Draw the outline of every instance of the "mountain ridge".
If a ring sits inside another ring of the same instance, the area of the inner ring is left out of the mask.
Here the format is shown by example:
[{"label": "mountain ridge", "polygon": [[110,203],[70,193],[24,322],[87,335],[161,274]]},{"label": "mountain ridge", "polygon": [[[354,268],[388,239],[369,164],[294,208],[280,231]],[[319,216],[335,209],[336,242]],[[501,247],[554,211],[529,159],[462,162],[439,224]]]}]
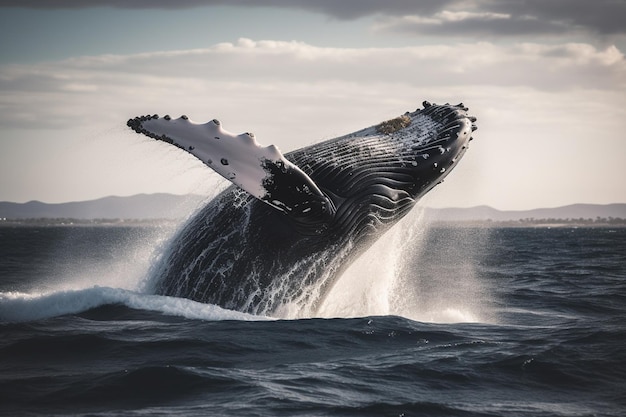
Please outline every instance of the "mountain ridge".
[{"label": "mountain ridge", "polygon": [[626,204],[622,203],[602,204],[577,203],[563,206],[548,208],[539,208],[524,210],[501,210],[488,206],[484,205],[466,208],[426,208],[426,215],[428,219],[439,221],[517,221],[527,219],[578,219],[615,218],[626,218]]},{"label": "mountain ridge", "polygon": [[196,208],[200,202],[207,198],[206,196],[194,195],[178,195],[162,193],[154,194],[139,194],[125,197],[117,196],[109,196],[91,200],[60,203],[46,203],[36,200],[32,200],[26,203],[0,202],[0,218],[14,219],[37,218],[65,218],[88,219],[143,219],[176,218],[184,217]]},{"label": "mountain ridge", "polygon": [[[125,197],[117,196],[110,196],[92,200],[57,203],[46,203],[35,200],[24,203],[0,202],[0,219],[55,218],[100,219],[159,219],[182,218],[187,216],[209,197],[195,194],[181,195],[158,193],[154,194],[139,194]],[[550,208],[538,208],[527,210],[501,210],[485,205],[463,208],[456,207],[444,208],[424,208],[426,218],[433,221],[516,221],[527,219],[571,219],[626,218],[626,203],[594,204],[580,203]]]}]

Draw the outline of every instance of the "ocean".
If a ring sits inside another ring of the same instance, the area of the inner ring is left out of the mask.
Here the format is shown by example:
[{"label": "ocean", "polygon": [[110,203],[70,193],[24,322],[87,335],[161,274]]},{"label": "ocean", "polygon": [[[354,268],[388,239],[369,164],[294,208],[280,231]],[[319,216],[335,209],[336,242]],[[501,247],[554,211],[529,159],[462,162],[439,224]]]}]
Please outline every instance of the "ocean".
[{"label": "ocean", "polygon": [[175,228],[156,225],[0,226],[0,415],[13,416],[592,416],[626,416],[626,228],[512,228],[446,227],[427,224],[417,216],[410,216],[354,263],[311,316],[296,316],[288,306],[273,317],[258,317],[188,300],[149,294],[150,270],[166,248]]}]

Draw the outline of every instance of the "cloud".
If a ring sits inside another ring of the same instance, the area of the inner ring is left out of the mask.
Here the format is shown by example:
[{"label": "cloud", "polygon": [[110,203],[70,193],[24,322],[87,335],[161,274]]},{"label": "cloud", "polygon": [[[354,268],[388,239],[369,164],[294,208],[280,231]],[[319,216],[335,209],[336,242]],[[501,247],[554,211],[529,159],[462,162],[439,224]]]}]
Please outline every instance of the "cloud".
[{"label": "cloud", "polygon": [[626,2],[615,0],[477,0],[469,2],[464,0],[388,0],[384,2],[373,0],[338,1],[332,0],[182,0],[174,2],[170,0],[95,0],[87,2],[80,0],[0,0],[0,7],[40,8],[44,9],[67,8],[112,7],[126,9],[175,9],[216,6],[253,7],[272,7],[302,10],[319,13],[338,19],[355,19],[367,16],[382,16],[383,22],[378,26],[385,29],[418,34],[485,36],[512,36],[523,35],[534,36],[570,34],[579,32],[601,36],[626,34],[626,26],[623,22],[626,11]]},{"label": "cloud", "polygon": [[398,17],[388,17],[380,20],[374,27],[377,31],[391,31],[409,33],[417,35],[470,37],[513,36],[532,35],[562,35],[572,33],[575,28],[562,22],[542,19],[530,15],[518,16],[509,14],[488,12],[457,12],[443,11],[428,17],[413,15]]},{"label": "cloud", "polygon": [[[493,93],[493,101],[507,100],[518,91],[552,94],[595,92],[606,94],[605,106],[625,106],[614,92],[626,90],[626,64],[623,54],[615,47],[601,49],[588,44],[567,44],[547,45],[524,43],[506,46],[483,42],[452,45],[436,45],[388,48],[340,48],[320,47],[296,41],[257,41],[241,39],[235,43],[222,43],[203,49],[119,55],[87,56],[52,62],[0,66],[0,127],[20,129],[63,129],[96,126],[122,126],[129,117],[151,113],[187,114],[198,122],[218,118],[226,118],[225,128],[235,131],[262,129],[265,135],[284,149],[290,149],[316,139],[342,134],[417,107],[424,99],[437,102],[479,101],[483,106],[490,105],[488,98]],[[297,131],[297,137],[287,133]]]},{"label": "cloud", "polygon": [[92,0],[88,2],[80,0],[0,0],[0,7],[20,7],[49,9],[58,8],[73,8],[110,7],[129,9],[174,9],[216,6],[262,7],[274,7],[304,10],[321,13],[340,19],[353,19],[376,14],[395,15],[410,13],[431,13],[437,11],[443,6],[457,2],[459,0],[389,0],[382,2],[375,0],[355,0],[351,1],[321,0],[312,1],[308,0],[180,0],[176,1],[166,0]]},{"label": "cloud", "polygon": [[[235,43],[221,43],[205,49],[186,50],[119,55],[88,56],[35,64],[14,64],[0,66],[0,125],[5,128],[58,129],[99,124],[118,124],[137,114],[157,112],[177,114],[196,112],[196,117],[222,117],[217,112],[239,118],[243,110],[251,125],[265,124],[264,118],[281,117],[294,129],[306,119],[306,109],[315,109],[319,116],[331,121],[337,127],[326,134],[340,134],[362,123],[373,123],[371,118],[392,117],[395,113],[379,114],[381,108],[402,112],[416,106],[423,99],[434,101],[463,101],[483,89],[521,89],[544,93],[561,93],[575,91],[618,92],[626,90],[626,61],[622,52],[614,46],[602,48],[582,43],[568,43],[549,45],[530,43],[503,45],[485,42],[388,48],[342,48],[320,47],[297,41],[257,41],[242,39]],[[281,125],[271,124],[272,135],[280,135]],[[344,109],[349,114],[338,116],[332,108]],[[321,133],[319,126],[312,126],[311,137]],[[251,127],[246,125],[239,128],[244,131]],[[613,105],[624,107],[624,101]]]},{"label": "cloud", "polygon": [[576,88],[611,89],[624,88],[626,65],[623,54],[614,46],[599,48],[585,43],[570,43],[550,45],[523,43],[506,46],[486,42],[387,48],[345,48],[319,47],[296,41],[257,41],[243,38],[235,43],[221,43],[205,49],[187,50],[120,55],[89,56],[33,65],[7,65],[0,67],[0,87],[1,91],[42,92],[91,92],[108,88],[107,83],[137,85],[158,78],[174,84],[183,80],[195,80],[200,83],[224,82],[287,83],[312,83],[333,81],[364,84],[391,83],[416,86],[514,85],[553,90]]},{"label": "cloud", "polygon": [[549,1],[541,0],[486,0],[480,6],[499,13],[507,13],[520,18],[527,16],[555,24],[568,25],[585,28],[592,32],[600,34],[626,34],[626,27],[623,22],[626,15],[626,2],[617,0],[601,0],[597,1],[577,0],[553,0]]},{"label": "cloud", "polygon": [[[484,42],[388,48],[328,48],[297,42],[240,40],[234,43],[223,43],[204,49],[120,55],[99,55],[44,63],[0,66],[0,125],[3,131],[0,167],[17,159],[13,150],[20,145],[33,165],[45,163],[49,172],[63,171],[68,166],[78,167],[57,184],[92,173],[85,185],[94,194],[164,191],[166,181],[170,192],[191,192],[196,185],[185,171],[193,166],[205,175],[198,163],[191,165],[183,152],[132,133],[124,124],[128,118],[143,114],[186,114],[197,123],[219,117],[225,129],[236,133],[253,131],[263,145],[272,143],[286,151],[362,128],[417,108],[424,99],[436,102],[464,102],[478,119],[479,128],[473,148],[445,185],[447,200],[439,200],[438,205],[490,204],[505,208],[566,204],[581,200],[607,202],[626,199],[620,179],[624,176],[621,158],[626,149],[618,133],[625,130],[626,63],[617,47],[600,48],[579,42],[548,45],[533,43],[502,45]],[[37,178],[31,186],[43,192],[42,178]]]},{"label": "cloud", "polygon": [[467,9],[461,8],[459,3],[453,4],[451,9],[442,9],[432,14],[413,14],[401,16],[390,16],[381,18],[376,28],[382,30],[437,36],[471,36],[475,37],[496,36],[528,36],[533,37],[584,34],[597,36],[620,35],[626,34],[626,27],[623,23],[623,16],[626,16],[626,2],[606,0],[591,2],[584,0],[560,0],[490,1],[480,1]]}]

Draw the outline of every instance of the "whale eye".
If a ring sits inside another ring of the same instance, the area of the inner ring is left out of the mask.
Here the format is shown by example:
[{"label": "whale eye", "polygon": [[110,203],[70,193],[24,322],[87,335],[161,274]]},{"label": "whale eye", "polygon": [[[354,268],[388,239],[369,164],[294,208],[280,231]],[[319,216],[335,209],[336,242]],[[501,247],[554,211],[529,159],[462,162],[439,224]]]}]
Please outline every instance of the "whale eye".
[{"label": "whale eye", "polygon": [[184,115],[183,115],[180,117],[184,120],[188,120],[188,116]]},{"label": "whale eye", "polygon": [[227,159],[226,158],[222,158],[220,161],[222,165],[229,165],[229,163]]},{"label": "whale eye", "polygon": [[212,121],[214,124],[219,126],[221,123],[219,120],[215,119],[212,120]]},{"label": "whale eye", "polygon": [[171,118],[169,115],[166,115],[165,114],[164,119],[168,121],[172,119]]}]

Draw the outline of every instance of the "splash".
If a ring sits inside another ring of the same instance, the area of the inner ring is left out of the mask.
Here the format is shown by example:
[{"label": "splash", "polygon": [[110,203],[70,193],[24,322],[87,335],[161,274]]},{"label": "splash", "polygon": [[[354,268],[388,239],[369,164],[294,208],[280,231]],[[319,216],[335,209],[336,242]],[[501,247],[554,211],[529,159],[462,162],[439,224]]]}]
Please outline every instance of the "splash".
[{"label": "splash", "polygon": [[[265,305],[279,305],[278,309],[268,311],[262,307],[250,310],[259,318],[295,319],[317,317],[359,317],[377,315],[396,315],[423,322],[453,323],[464,322],[494,322],[489,306],[491,293],[481,281],[478,269],[481,253],[475,248],[485,247],[489,233],[469,233],[461,228],[443,229],[431,226],[424,217],[424,211],[417,206],[403,219],[380,238],[335,280],[336,272],[342,269],[352,251],[351,245],[331,249],[326,255],[304,259],[266,289],[272,302]],[[212,320],[223,316],[234,320],[240,316],[206,313],[216,307],[180,298],[153,295],[152,276],[154,269],[163,267],[163,255],[172,249],[171,240],[181,226],[165,227],[152,232],[135,235],[113,253],[99,262],[80,261],[65,265],[62,270],[51,273],[57,279],[27,293],[0,293],[0,316],[19,321],[71,314],[109,303],[120,303],[132,308],[154,310],[185,317]],[[249,294],[251,304],[255,294]],[[294,282],[304,283],[294,287]]]},{"label": "splash", "polygon": [[23,322],[79,313],[104,305],[121,304],[133,309],[152,311],[185,318],[215,321],[224,320],[264,320],[262,317],[226,310],[217,306],[200,303],[191,300],[173,297],[143,294],[118,288],[101,287],[95,286],[87,289],[49,292],[41,294],[9,292],[0,294],[0,322]]},{"label": "splash", "polygon": [[[490,292],[475,269],[483,255],[475,250],[484,247],[488,239],[487,231],[468,231],[462,228],[445,228],[431,227],[421,207],[415,207],[411,212],[390,229],[344,271],[338,279],[334,278],[350,259],[352,244],[331,248],[322,256],[313,255],[298,262],[259,294],[260,286],[247,295],[249,301],[243,309],[259,316],[269,316],[280,319],[293,319],[323,317],[360,317],[376,315],[396,315],[423,322],[449,323],[472,322],[493,322],[490,305]],[[169,243],[152,267],[150,277],[154,276],[154,269],[166,267],[167,251],[178,250]],[[148,279],[143,291],[151,292],[153,282]],[[263,296],[266,302],[257,304],[255,300]],[[252,276],[250,280],[261,280],[259,276]]]},{"label": "splash", "polygon": [[418,207],[392,228],[354,262],[340,277],[322,303],[312,315],[322,317],[355,317],[377,315],[396,315],[423,322],[449,323],[472,322],[495,322],[490,306],[491,293],[485,283],[481,281],[476,268],[482,255],[478,249],[485,247],[488,240],[488,230],[469,230],[461,228],[433,229],[424,216],[424,210]]},{"label": "splash", "polygon": [[412,303],[404,296],[399,295],[404,285],[403,264],[410,256],[421,248],[426,234],[423,219],[423,209],[415,208],[380,238],[348,268],[336,283],[318,310],[318,314],[323,317],[350,317],[376,315],[405,315],[406,307]]}]

